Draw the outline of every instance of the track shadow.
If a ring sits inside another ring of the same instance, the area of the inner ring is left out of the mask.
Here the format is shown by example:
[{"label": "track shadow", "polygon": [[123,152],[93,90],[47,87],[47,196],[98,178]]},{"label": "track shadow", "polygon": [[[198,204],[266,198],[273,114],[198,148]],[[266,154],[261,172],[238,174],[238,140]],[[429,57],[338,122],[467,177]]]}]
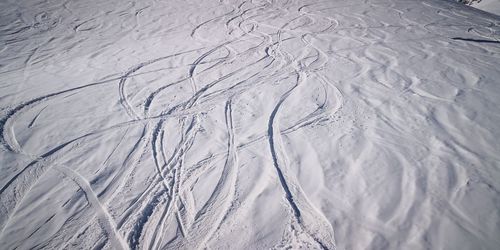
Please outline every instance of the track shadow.
[{"label": "track shadow", "polygon": [[464,38],[459,37],[455,37],[451,39],[456,40],[457,40],[473,42],[482,43],[489,43],[500,44],[500,41],[487,40],[481,39]]}]

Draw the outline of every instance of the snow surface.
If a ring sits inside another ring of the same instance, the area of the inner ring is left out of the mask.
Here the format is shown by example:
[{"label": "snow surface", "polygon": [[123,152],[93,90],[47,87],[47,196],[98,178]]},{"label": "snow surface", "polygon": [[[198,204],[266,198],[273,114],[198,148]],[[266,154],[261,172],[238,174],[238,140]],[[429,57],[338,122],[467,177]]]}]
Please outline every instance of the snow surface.
[{"label": "snow surface", "polygon": [[500,16],[500,0],[483,0],[479,2],[474,2],[472,6],[474,7]]},{"label": "snow surface", "polygon": [[448,0],[329,0],[230,1],[202,0],[83,1],[69,0],[6,0],[0,2],[0,243],[1,249],[60,248],[228,249],[302,248],[309,249],[500,249],[500,18]]}]

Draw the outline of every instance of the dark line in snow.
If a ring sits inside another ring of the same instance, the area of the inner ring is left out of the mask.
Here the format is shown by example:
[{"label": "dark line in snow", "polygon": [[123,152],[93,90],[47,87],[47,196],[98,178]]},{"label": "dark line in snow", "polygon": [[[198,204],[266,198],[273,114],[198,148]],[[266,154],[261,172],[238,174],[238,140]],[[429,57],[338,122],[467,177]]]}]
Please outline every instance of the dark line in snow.
[{"label": "dark line in snow", "polygon": [[472,42],[483,43],[489,43],[500,44],[500,41],[487,40],[483,39],[477,39],[467,38],[455,37],[451,39],[455,40],[466,41]]}]

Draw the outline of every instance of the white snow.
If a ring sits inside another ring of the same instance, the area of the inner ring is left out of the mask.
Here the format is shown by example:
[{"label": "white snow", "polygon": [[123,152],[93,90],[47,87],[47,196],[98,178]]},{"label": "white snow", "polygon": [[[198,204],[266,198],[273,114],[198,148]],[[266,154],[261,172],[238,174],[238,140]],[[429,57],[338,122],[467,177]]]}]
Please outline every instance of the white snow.
[{"label": "white snow", "polygon": [[108,0],[8,0],[0,2],[0,245],[2,249],[54,248],[223,249],[336,249],[500,249],[500,18],[452,1],[440,0],[329,0],[198,0]]},{"label": "white snow", "polygon": [[495,14],[500,16],[500,0],[483,0],[479,2],[475,2],[471,5],[474,7],[482,10],[488,12]]}]

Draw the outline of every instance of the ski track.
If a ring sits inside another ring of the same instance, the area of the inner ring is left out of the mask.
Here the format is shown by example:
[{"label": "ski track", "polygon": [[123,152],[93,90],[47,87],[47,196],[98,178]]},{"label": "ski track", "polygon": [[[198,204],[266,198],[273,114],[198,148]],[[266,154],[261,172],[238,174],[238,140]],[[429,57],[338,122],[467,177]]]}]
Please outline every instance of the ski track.
[{"label": "ski track", "polygon": [[350,249],[467,248],[496,249],[499,245],[499,163],[498,124],[498,98],[500,22],[497,16],[481,13],[448,1],[365,0],[361,1],[281,0],[159,1],[32,1],[0,3],[0,90],[0,192],[0,244],[7,249],[26,248],[194,249],[208,248],[223,249]]},{"label": "ski track", "polygon": [[103,206],[100,202],[95,193],[92,189],[89,182],[82,176],[73,170],[69,168],[61,166],[60,168],[59,166],[55,168],[60,171],[73,180],[84,192],[87,199],[91,205],[96,211],[97,216],[106,229],[109,237],[112,241],[114,247],[119,247],[123,249],[128,248],[127,244],[122,238],[119,232],[116,231],[116,226],[114,222],[108,212]]}]

